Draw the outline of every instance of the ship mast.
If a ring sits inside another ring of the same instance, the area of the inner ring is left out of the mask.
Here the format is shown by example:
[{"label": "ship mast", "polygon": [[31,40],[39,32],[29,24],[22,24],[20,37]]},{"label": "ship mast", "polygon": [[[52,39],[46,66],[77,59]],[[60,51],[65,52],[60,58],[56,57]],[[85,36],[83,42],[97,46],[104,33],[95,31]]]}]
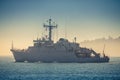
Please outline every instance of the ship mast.
[{"label": "ship mast", "polygon": [[48,25],[44,24],[44,27],[47,28],[48,28],[49,32],[49,39],[48,37],[49,41],[52,41],[52,30],[53,28],[57,28],[57,24],[56,24],[53,22],[52,21],[51,17],[48,21],[50,23]]}]

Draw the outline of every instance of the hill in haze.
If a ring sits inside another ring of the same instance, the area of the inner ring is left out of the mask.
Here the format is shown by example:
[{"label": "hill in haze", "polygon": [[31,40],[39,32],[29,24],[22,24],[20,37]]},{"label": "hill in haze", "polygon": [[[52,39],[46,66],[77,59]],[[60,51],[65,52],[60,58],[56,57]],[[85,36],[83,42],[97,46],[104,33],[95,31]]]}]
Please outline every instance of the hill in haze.
[{"label": "hill in haze", "polygon": [[105,51],[105,54],[111,57],[120,57],[120,36],[116,38],[113,38],[109,36],[106,40],[106,38],[102,38],[93,40],[86,40],[80,43],[81,48],[82,47],[91,48],[95,50],[96,52],[103,53],[103,49],[105,45],[104,53]]}]

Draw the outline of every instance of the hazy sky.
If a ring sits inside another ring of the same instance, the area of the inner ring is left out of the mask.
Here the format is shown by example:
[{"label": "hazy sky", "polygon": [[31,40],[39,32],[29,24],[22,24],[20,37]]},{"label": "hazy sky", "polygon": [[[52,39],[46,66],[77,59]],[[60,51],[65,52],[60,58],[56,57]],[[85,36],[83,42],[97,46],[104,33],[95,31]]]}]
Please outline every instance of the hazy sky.
[{"label": "hazy sky", "polygon": [[[45,21],[51,17],[58,25],[58,37],[65,37],[65,31],[66,33],[66,38],[70,39],[71,42],[74,37],[77,37],[77,42],[79,42],[85,40],[89,40],[109,36],[116,37],[120,36],[120,0],[0,0],[0,55],[6,55],[11,54],[9,50],[11,46],[11,42],[13,41],[16,48],[27,48],[27,46],[32,45],[32,40],[37,38],[35,37],[39,36],[40,37],[43,32],[42,30],[44,30],[42,26]],[[56,39],[56,37],[54,34],[54,39]]]}]

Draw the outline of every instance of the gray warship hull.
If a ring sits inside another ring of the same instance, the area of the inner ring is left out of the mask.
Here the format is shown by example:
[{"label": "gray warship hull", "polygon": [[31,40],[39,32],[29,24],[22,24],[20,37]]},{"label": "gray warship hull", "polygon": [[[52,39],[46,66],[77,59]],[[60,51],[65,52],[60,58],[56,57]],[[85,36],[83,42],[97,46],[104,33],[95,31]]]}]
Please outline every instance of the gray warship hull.
[{"label": "gray warship hull", "polygon": [[31,51],[23,52],[17,52],[13,50],[13,52],[12,50],[15,60],[15,62],[26,62],[24,61],[31,62],[39,62],[50,63],[54,62],[63,63],[98,63],[105,62],[109,62],[109,58],[107,57],[77,57],[75,54],[75,52],[71,51],[72,52],[64,50],[63,51],[61,50],[62,51],[58,50],[53,49],[55,48],[50,48],[50,50],[42,50],[38,49],[38,50],[36,49],[35,51],[35,49]]}]

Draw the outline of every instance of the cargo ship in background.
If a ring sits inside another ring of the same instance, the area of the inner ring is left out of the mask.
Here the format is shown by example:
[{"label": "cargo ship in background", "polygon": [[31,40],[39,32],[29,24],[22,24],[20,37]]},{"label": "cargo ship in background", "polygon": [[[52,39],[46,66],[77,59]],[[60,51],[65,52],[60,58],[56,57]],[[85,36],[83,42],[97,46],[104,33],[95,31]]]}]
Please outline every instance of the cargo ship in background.
[{"label": "cargo ship in background", "polygon": [[33,40],[33,46],[30,46],[26,49],[21,49],[23,50],[15,49],[12,44],[12,48],[10,49],[13,54],[15,61],[16,62],[42,62],[49,63],[53,62],[64,63],[73,63],[71,62],[80,63],[94,63],[109,62],[109,57],[105,55],[104,51],[103,54],[103,56],[101,56],[101,53],[98,53],[96,52],[92,49],[85,48],[80,46],[76,41],[76,37],[75,37],[73,42],[71,42],[67,39],[63,38],[58,38],[60,39],[56,42],[55,43],[53,39],[52,41],[52,30],[55,28],[57,28],[57,24],[54,23],[51,18],[50,18],[47,25],[45,24],[42,26],[47,29],[48,29],[49,32],[48,33],[47,38],[46,36],[38,39],[38,38],[35,40]]}]

